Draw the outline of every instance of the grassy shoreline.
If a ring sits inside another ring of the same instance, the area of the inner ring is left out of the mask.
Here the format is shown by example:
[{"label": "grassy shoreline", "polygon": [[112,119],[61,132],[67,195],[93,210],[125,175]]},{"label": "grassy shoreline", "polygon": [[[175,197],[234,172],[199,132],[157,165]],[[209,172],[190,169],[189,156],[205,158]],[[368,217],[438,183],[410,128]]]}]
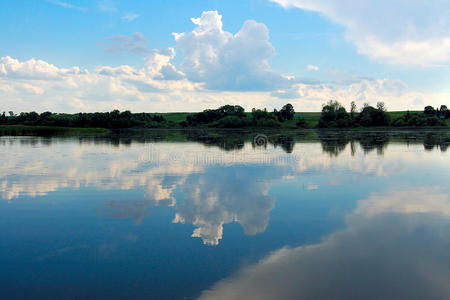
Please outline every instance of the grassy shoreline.
[{"label": "grassy shoreline", "polygon": [[79,128],[67,127],[45,126],[39,126],[17,125],[0,125],[0,136],[50,136],[97,136],[106,135],[112,132],[108,129],[102,128]]},{"label": "grassy shoreline", "polygon": [[[183,127],[178,124],[188,118],[186,117],[195,113],[177,112],[175,113],[156,113],[153,115],[161,115],[175,126],[155,128],[137,127],[125,129],[90,128],[68,127],[29,125],[0,125],[0,136],[95,136],[107,135],[113,133],[130,131],[163,130],[218,130],[215,128],[206,126],[188,127]],[[303,129],[298,127],[296,123],[298,118],[303,118],[306,122],[308,129],[316,129],[321,115],[321,112],[296,112],[293,120],[288,120],[284,122],[280,123],[280,127],[275,128],[269,127],[252,127],[234,128],[231,130],[260,131],[273,131],[286,130]],[[424,130],[430,130],[434,131],[445,130],[450,127],[450,120],[445,120],[447,127],[433,127],[429,126],[419,127],[396,127],[392,126],[376,127],[357,127],[325,129],[317,129],[319,130],[348,131],[390,131],[413,130],[417,131]],[[393,119],[406,114],[406,111],[394,111],[388,113]],[[419,113],[419,111],[411,111],[411,113]],[[251,113],[247,112],[248,117],[251,117]],[[221,130],[226,130],[226,128],[221,128]]]},{"label": "grassy shoreline", "polygon": [[138,128],[116,129],[111,130],[102,128],[80,128],[41,126],[11,125],[0,125],[0,136],[84,136],[88,137],[127,136],[147,136],[148,133],[156,134],[166,132],[184,132],[183,136],[188,132],[195,133],[199,133],[203,132],[207,135],[218,133],[226,134],[229,133],[233,134],[240,132],[243,134],[258,133],[270,135],[271,134],[292,134],[296,132],[304,134],[311,133],[339,133],[343,134],[350,133],[360,133],[395,132],[399,133],[404,132],[427,132],[429,133],[450,132],[450,127],[369,127],[347,128],[297,128],[281,127],[275,128],[261,127],[227,128],[195,127],[191,128]]}]

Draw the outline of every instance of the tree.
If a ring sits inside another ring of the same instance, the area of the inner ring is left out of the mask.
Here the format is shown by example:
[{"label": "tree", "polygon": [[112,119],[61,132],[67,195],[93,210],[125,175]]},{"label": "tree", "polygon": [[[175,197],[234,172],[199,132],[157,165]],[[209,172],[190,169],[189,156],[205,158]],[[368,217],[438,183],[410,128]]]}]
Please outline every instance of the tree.
[{"label": "tree", "polygon": [[426,106],[424,109],[424,114],[429,115],[436,115],[436,113],[435,109],[431,106]]},{"label": "tree", "polygon": [[371,106],[367,106],[366,108],[365,106],[359,116],[359,124],[363,126],[388,126],[390,122],[390,117],[385,111],[378,108],[376,110],[375,108]]},{"label": "tree", "polygon": [[281,116],[281,120],[279,121],[293,120],[295,113],[294,109],[292,105],[288,103],[289,104],[284,105],[280,111],[279,112],[279,116]]},{"label": "tree", "polygon": [[384,102],[380,101],[378,102],[377,103],[377,109],[381,111],[386,112],[387,110],[387,109]]},{"label": "tree", "polygon": [[268,114],[267,110],[253,109],[252,112],[252,117],[254,120],[258,120],[267,118]]},{"label": "tree", "polygon": [[324,105],[323,106],[321,116],[319,120],[319,127],[348,127],[353,125],[349,115],[346,111],[342,104],[335,100],[331,100]]},{"label": "tree", "polygon": [[351,112],[351,116],[353,119],[355,112],[356,114],[357,108],[355,101],[352,101],[351,103],[351,107],[350,112]]},{"label": "tree", "polygon": [[6,116],[6,112],[3,112],[0,116],[0,124],[2,124],[6,123],[7,118]]},{"label": "tree", "polygon": [[450,118],[450,112],[446,105],[441,105],[440,110],[440,116],[441,116],[446,119]]}]

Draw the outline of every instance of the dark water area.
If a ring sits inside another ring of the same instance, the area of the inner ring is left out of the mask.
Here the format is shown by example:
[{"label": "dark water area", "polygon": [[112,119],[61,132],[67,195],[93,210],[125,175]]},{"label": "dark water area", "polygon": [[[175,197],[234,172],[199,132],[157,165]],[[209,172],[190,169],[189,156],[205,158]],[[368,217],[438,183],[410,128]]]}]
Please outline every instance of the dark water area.
[{"label": "dark water area", "polygon": [[104,137],[0,137],[0,299],[449,299],[450,293],[450,131],[298,131],[284,132],[155,130],[138,132],[118,132]]}]

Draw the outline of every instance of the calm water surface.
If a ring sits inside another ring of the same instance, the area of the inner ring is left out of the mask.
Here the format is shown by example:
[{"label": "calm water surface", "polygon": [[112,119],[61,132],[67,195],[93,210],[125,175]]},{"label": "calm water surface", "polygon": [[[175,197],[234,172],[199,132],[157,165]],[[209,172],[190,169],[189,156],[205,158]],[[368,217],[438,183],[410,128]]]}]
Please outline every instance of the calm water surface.
[{"label": "calm water surface", "polygon": [[450,167],[449,134],[385,133],[321,133],[263,134],[234,132],[222,133],[156,133],[136,137],[80,138],[0,137],[0,299],[372,299],[450,299]]}]

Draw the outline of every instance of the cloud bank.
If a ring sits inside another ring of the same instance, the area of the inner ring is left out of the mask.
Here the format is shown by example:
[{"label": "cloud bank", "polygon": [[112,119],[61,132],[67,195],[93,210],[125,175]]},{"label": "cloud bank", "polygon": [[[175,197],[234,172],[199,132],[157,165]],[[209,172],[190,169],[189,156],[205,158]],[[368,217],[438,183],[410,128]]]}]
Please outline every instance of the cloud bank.
[{"label": "cloud bank", "polygon": [[[126,65],[113,66],[105,65],[89,70],[76,66],[63,68],[39,59],[19,60],[10,56],[0,57],[0,101],[3,111],[54,111],[65,112],[121,110],[164,112],[171,111],[197,111],[226,104],[238,104],[249,110],[255,107],[279,108],[288,102],[292,103],[297,111],[320,111],[322,103],[334,98],[347,106],[354,100],[360,107],[365,101],[374,104],[378,101],[384,101],[390,110],[421,109],[426,105],[438,106],[449,100],[450,93],[425,93],[413,91],[403,82],[388,78],[358,79],[338,84],[331,82],[303,83],[298,79],[272,71],[269,61],[276,53],[270,41],[268,28],[264,24],[251,20],[246,21],[236,34],[223,30],[222,16],[216,11],[206,11],[198,18],[191,19],[194,25],[192,32],[174,33],[175,46],[165,49],[152,49],[147,46],[148,41],[139,31],[130,36],[121,35],[110,37],[101,44],[107,51],[133,53],[142,56],[142,67]],[[318,66],[310,65],[306,68],[311,71],[320,71]],[[177,60],[177,54],[182,58]]]},{"label": "cloud bank", "polygon": [[318,12],[335,23],[343,25],[347,30],[347,38],[355,44],[359,52],[375,59],[393,64],[416,65],[425,66],[449,63],[450,57],[450,6],[447,0],[433,0],[429,1],[417,0],[410,1],[396,0],[362,0],[358,1],[346,0],[268,0],[287,8],[293,7]]}]

